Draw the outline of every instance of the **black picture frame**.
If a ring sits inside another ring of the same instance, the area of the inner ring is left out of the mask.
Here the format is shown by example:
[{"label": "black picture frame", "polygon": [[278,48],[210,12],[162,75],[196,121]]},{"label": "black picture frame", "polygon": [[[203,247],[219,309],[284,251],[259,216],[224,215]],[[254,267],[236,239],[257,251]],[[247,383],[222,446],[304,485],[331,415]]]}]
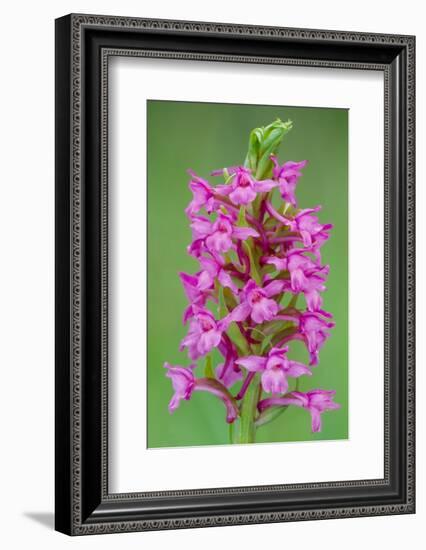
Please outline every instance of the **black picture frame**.
[{"label": "black picture frame", "polygon": [[[71,14],[56,20],[56,427],[55,431],[56,473],[56,530],[71,535],[78,535],[164,529],[415,513],[414,393],[414,292],[415,36],[268,27]],[[384,479],[287,485],[238,487],[148,493],[108,494],[107,444],[108,440],[107,411],[108,396],[107,357],[107,181],[106,131],[108,116],[107,79],[108,57],[112,55],[135,55],[135,51],[145,57],[276,64],[383,71],[385,86],[384,108],[385,126],[384,154],[385,264],[384,282],[385,382]]]}]

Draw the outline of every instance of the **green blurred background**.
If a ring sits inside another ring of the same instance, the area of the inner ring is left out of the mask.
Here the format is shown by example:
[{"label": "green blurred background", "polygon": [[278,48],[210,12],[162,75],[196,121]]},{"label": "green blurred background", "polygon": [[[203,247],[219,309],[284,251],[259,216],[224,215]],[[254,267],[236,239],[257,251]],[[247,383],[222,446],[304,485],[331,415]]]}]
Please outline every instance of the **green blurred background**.
[{"label": "green blurred background", "polygon": [[[199,175],[208,179],[211,170],[244,163],[249,135],[253,128],[267,125],[277,118],[293,120],[293,129],[285,136],[278,152],[280,163],[290,160],[299,161],[305,159],[309,161],[299,182],[296,192],[299,208],[307,208],[320,204],[323,208],[319,215],[321,222],[334,224],[330,239],[322,248],[323,262],[331,265],[323,307],[333,313],[336,325],[320,354],[320,364],[313,370],[313,377],[300,377],[300,391],[316,388],[336,390],[335,401],[341,404],[341,409],[324,413],[322,433],[312,434],[309,412],[291,406],[279,418],[257,430],[256,442],[281,442],[315,440],[346,439],[348,435],[348,111],[343,109],[183,102],[149,100],[147,104],[148,182],[148,349],[147,353],[148,447],[163,447],[228,444],[229,438],[224,406],[217,398],[205,392],[194,392],[190,401],[183,401],[172,416],[168,411],[168,403],[172,395],[171,381],[165,376],[164,362],[186,366],[190,363],[185,352],[179,352],[179,343],[188,330],[182,325],[182,315],[187,303],[178,275],[178,271],[197,272],[198,263],[187,254],[186,249],[191,240],[191,234],[184,210],[190,200],[187,169],[191,168]],[[291,344],[293,358],[308,363],[308,355],[303,345],[297,342]],[[203,377],[204,360],[199,360],[198,374]],[[211,178],[219,183],[220,178]]]}]

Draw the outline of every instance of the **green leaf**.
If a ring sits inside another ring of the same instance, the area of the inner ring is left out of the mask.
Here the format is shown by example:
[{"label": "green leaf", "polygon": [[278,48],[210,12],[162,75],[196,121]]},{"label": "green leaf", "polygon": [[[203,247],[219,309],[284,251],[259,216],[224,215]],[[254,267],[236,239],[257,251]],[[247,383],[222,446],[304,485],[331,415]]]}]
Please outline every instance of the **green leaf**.
[{"label": "green leaf", "polygon": [[215,286],[217,290],[218,298],[218,306],[219,318],[221,319],[226,316],[229,312],[226,306],[224,295],[224,288],[220,285],[218,281],[216,279]]},{"label": "green leaf", "polygon": [[276,226],[277,222],[278,221],[274,218],[272,217],[268,219],[267,219],[265,223],[264,224],[264,228],[267,229],[271,229]]},{"label": "green leaf", "polygon": [[271,274],[275,272],[276,270],[276,268],[274,266],[269,264],[265,264],[261,269],[261,275],[263,276],[267,274]]},{"label": "green leaf", "polygon": [[236,225],[239,227],[247,227],[246,215],[246,211],[245,206],[241,206],[239,210],[238,216],[237,223]]},{"label": "green leaf", "polygon": [[[266,409],[259,415],[255,422],[256,428],[266,424],[274,420],[280,416],[288,409],[289,405],[283,406],[273,406]],[[293,391],[299,391],[300,378],[297,378],[295,382],[295,387]]]},{"label": "green leaf", "polygon": [[269,407],[262,412],[258,417],[255,422],[255,427],[259,427],[271,422],[277,418],[288,409],[288,405],[286,406],[277,406]]},{"label": "green leaf", "polygon": [[285,329],[274,335],[271,342],[273,346],[277,345],[280,341],[286,337],[291,335],[297,332],[297,326],[293,325]]},{"label": "green leaf", "polygon": [[283,138],[292,128],[292,121],[282,122],[279,118],[277,120],[263,129],[263,135],[258,147],[258,153],[256,167],[256,179],[260,180],[271,176],[273,164],[270,158],[271,155],[276,153],[279,146]]},{"label": "green leaf", "polygon": [[259,273],[260,271],[260,259],[263,255],[264,252],[263,251],[260,247],[255,247],[253,251],[253,258],[256,264],[259,268]]},{"label": "green leaf", "polygon": [[263,128],[256,128],[250,132],[248,151],[244,165],[254,171],[256,168],[259,151],[260,144],[262,140],[263,134]]},{"label": "green leaf", "polygon": [[[272,347],[286,335],[289,334],[288,330],[289,328],[294,329],[294,325],[287,321],[270,321],[272,322],[265,323],[262,330],[265,336],[262,342],[261,351],[261,355],[263,355],[267,347]],[[276,340],[276,336],[280,336],[278,340]]]},{"label": "green leaf", "polygon": [[234,344],[237,348],[239,355],[242,356],[250,355],[251,353],[246,340],[241,333],[238,327],[234,321],[229,326],[227,330],[228,335]]},{"label": "green leaf", "polygon": [[245,251],[249,257],[250,263],[250,273],[251,277],[255,280],[258,285],[261,286],[261,276],[257,267],[256,262],[253,256],[251,248],[247,241],[242,241],[242,245]]},{"label": "green leaf", "polygon": [[289,271],[285,270],[281,271],[280,271],[278,275],[274,278],[277,280],[290,280],[290,275]]},{"label": "green leaf", "polygon": [[262,193],[258,193],[256,197],[252,203],[252,209],[253,215],[256,219],[259,216],[261,203],[262,203],[263,194]]},{"label": "green leaf", "polygon": [[273,321],[270,321],[263,324],[261,329],[264,334],[269,335],[273,335],[289,327],[290,326],[294,326],[289,321],[277,320]]},{"label": "green leaf", "polygon": [[299,296],[298,294],[294,294],[286,307],[289,308],[295,308],[297,303],[298,297]]},{"label": "green leaf", "polygon": [[292,121],[283,122],[279,119],[264,128],[263,138],[260,144],[259,150],[259,154],[263,155],[269,151],[274,149],[276,150],[281,142],[283,138],[292,128]]},{"label": "green leaf", "polygon": [[204,373],[205,377],[215,379],[215,376],[212,365],[212,360],[210,355],[209,354],[206,358],[205,368],[204,369]]},{"label": "green leaf", "polygon": [[273,335],[271,334],[272,335],[267,335],[263,340],[261,346],[261,354],[262,356],[268,347],[272,348],[272,339]]},{"label": "green leaf", "polygon": [[257,179],[263,179],[268,176],[272,168],[272,163],[270,159],[270,155],[276,152],[285,134],[291,130],[292,126],[292,121],[283,122],[279,119],[266,126],[253,129],[250,134],[249,140],[248,151],[245,162],[245,166],[249,167],[256,175]]},{"label": "green leaf", "polygon": [[228,311],[230,311],[236,307],[238,305],[235,297],[232,291],[228,287],[224,287],[223,289],[223,293],[224,301]]},{"label": "green leaf", "polygon": [[227,264],[237,264],[239,261],[237,253],[235,250],[230,250],[224,254],[224,257]]}]

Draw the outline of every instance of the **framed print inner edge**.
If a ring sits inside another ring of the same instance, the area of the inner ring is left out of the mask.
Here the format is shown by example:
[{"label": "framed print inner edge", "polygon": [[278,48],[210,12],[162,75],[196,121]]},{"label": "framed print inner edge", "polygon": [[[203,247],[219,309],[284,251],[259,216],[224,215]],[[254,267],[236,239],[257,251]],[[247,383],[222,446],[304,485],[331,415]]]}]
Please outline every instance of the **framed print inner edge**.
[{"label": "framed print inner edge", "polygon": [[[61,493],[56,504],[63,507],[56,524],[58,529],[71,534],[81,534],[177,528],[404,513],[414,512],[414,41],[412,37],[229,25],[73,15],[67,20],[70,36],[70,150],[70,269],[70,359],[69,382],[70,396],[69,425],[69,473],[58,470],[64,479],[69,475],[69,503],[66,511]],[[111,56],[122,56],[291,65],[384,71],[384,252],[384,394],[384,478],[370,480],[168,491],[128,493],[108,493],[108,61]],[[160,32],[222,34],[236,38],[242,35],[260,38],[321,41],[325,43],[350,43],[399,44],[406,59],[406,87],[402,84],[401,61],[378,63],[270,56],[240,55],[101,46],[100,51],[100,133],[99,200],[100,276],[99,287],[101,308],[99,317],[100,337],[97,343],[100,353],[100,411],[88,406],[81,383],[89,375],[83,371],[82,358],[87,357],[82,347],[84,339],[82,321],[87,307],[84,303],[83,281],[88,275],[84,232],[90,228],[84,225],[85,192],[81,186],[88,174],[82,173],[85,160],[83,119],[87,115],[81,98],[85,95],[82,58],[83,30],[105,28]],[[89,482],[82,468],[85,445],[88,450],[81,418],[91,410],[100,427],[100,449],[91,460],[100,465],[99,479]],[[351,488],[362,497],[373,488],[383,488],[382,497],[377,496],[377,502],[353,505],[353,497],[339,496],[339,490]],[[396,422],[394,415],[399,406],[404,413],[405,427],[391,433],[391,424]],[[391,116],[398,102],[408,105],[406,122]],[[164,501],[181,503],[186,497],[191,511],[187,513],[178,504],[174,510],[164,508]],[[402,471],[394,472],[396,446],[402,443],[406,448],[405,457],[396,458]],[[57,401],[64,385],[58,361],[64,360],[61,353],[57,360]],[[311,501],[303,501],[303,493],[310,489],[316,494]],[[260,497],[269,496],[269,505],[256,503],[253,495]],[[392,314],[397,306],[401,324],[395,327]],[[234,505],[218,497],[237,497]],[[283,501],[284,494],[293,499],[290,505]],[[67,449],[56,451],[64,459]],[[405,197],[400,184],[406,179]],[[81,500],[85,489],[88,495],[86,503]],[[209,497],[201,507],[199,497]],[[399,503],[402,485],[405,499]],[[392,247],[395,242],[401,244],[398,251]],[[395,343],[395,334],[400,337],[404,341]],[[62,213],[68,204],[57,206]],[[144,500],[152,506],[145,509]],[[395,500],[388,505],[386,498]],[[67,229],[59,227],[58,233]]]},{"label": "framed print inner edge", "polygon": [[[145,349],[145,345],[139,341],[135,333],[130,340],[138,343],[134,350],[131,343],[128,341],[133,329],[128,323],[132,324],[125,316],[131,316],[131,310],[119,312],[116,303],[126,300],[117,286],[117,262],[124,263],[128,267],[119,269],[121,271],[120,280],[128,288],[136,284],[134,275],[132,275],[132,281],[125,283],[125,269],[133,274],[139,268],[128,265],[125,256],[120,253],[120,259],[118,259],[117,246],[126,249],[126,243],[132,241],[133,235],[142,235],[143,228],[133,227],[131,231],[127,230],[127,239],[125,237],[117,237],[115,231],[119,224],[128,223],[124,221],[127,217],[126,210],[121,210],[120,221],[114,204],[122,204],[130,193],[133,196],[132,203],[135,201],[145,201],[145,198],[134,195],[134,191],[128,188],[126,192],[126,181],[142,180],[144,181],[145,175],[142,168],[140,173],[135,165],[132,170],[127,167],[131,164],[128,151],[131,150],[132,145],[126,136],[132,132],[126,125],[118,127],[118,118],[126,117],[116,103],[133,104],[134,101],[142,102],[145,96],[151,98],[157,86],[152,87],[151,80],[156,77],[161,82],[161,74],[167,75],[170,68],[159,70],[164,65],[163,57],[158,57],[158,52],[149,52],[149,58],[145,53],[137,50],[126,50],[124,56],[122,51],[105,49],[102,51],[103,82],[106,84],[103,88],[103,98],[105,100],[104,113],[109,113],[109,124],[106,132],[109,134],[109,144],[104,145],[109,148],[109,155],[103,155],[108,164],[104,169],[103,187],[108,188],[108,179],[109,179],[109,190],[102,194],[107,198],[109,196],[110,206],[106,204],[104,217],[109,218],[111,222],[109,231],[111,241],[110,257],[108,258],[112,271],[106,266],[103,272],[110,274],[105,287],[109,287],[110,304],[109,302],[108,314],[111,321],[109,323],[109,338],[105,345],[109,346],[109,365],[104,366],[106,373],[109,368],[110,379],[109,386],[111,390],[108,397],[108,401],[103,404],[109,412],[109,425],[107,431],[109,435],[109,452],[108,466],[109,466],[109,490],[105,487],[105,495],[128,494],[128,491],[134,492],[137,489],[137,494],[143,498],[164,494],[164,491],[169,495],[192,494],[193,489],[197,494],[240,494],[240,489],[237,492],[234,487],[244,487],[247,490],[248,483],[255,487],[256,491],[261,486],[268,488],[268,490],[281,491],[284,488],[295,487],[297,483],[303,483],[305,486],[315,486],[312,483],[327,482],[327,486],[331,487],[333,483],[338,483],[340,480],[350,481],[355,487],[360,479],[374,480],[376,484],[386,484],[388,464],[385,460],[384,468],[377,468],[378,472],[361,470],[361,463],[354,458],[352,468],[346,468],[344,472],[320,472],[321,468],[313,466],[309,469],[309,480],[306,475],[306,470],[300,479],[294,479],[294,476],[288,476],[288,469],[294,469],[298,460],[292,453],[295,447],[283,449],[281,457],[278,448],[257,448],[258,453],[269,453],[268,457],[261,454],[252,455],[251,452],[256,449],[244,449],[244,458],[240,455],[243,450],[239,449],[240,453],[235,456],[230,448],[210,449],[208,453],[206,448],[204,454],[197,454],[203,450],[199,448],[194,456],[181,456],[183,449],[171,449],[167,453],[164,451],[153,455],[149,451],[145,453],[143,447],[135,444],[133,447],[130,442],[138,438],[134,436],[137,433],[143,438],[145,433],[143,426],[146,422],[143,406],[129,405],[141,402],[140,395],[133,394],[131,388],[138,387],[138,393],[144,395],[146,391],[142,380],[139,379],[139,368],[134,367],[138,372],[131,372],[129,365],[138,364],[145,359],[139,355],[138,350]],[[200,61],[188,63],[188,53],[179,54],[179,65],[183,64],[183,68],[179,69],[184,72],[179,72],[173,78],[184,81],[183,90],[187,86],[192,87],[197,82],[197,77],[201,78],[206,71],[209,77],[214,81],[222,82],[225,79],[230,63],[236,66],[232,68],[233,71],[243,71],[238,73],[242,79],[244,74],[252,74],[255,75],[258,67],[261,67],[260,63],[265,60],[262,58],[253,58],[255,61],[245,68],[243,64],[238,64],[238,60],[233,58],[228,64],[223,63],[223,57],[216,56],[213,63],[209,55],[206,60],[201,61],[201,73],[191,77],[191,71],[197,71],[196,65],[200,64]],[[198,464],[203,463],[207,460],[212,463],[222,463],[222,461],[230,461],[230,463],[251,462],[252,460],[263,462],[264,460],[283,461],[282,467],[284,470],[276,475],[276,479],[262,479],[260,475],[255,477],[253,472],[242,475],[241,471],[245,467],[241,464],[236,472],[234,469],[230,480],[224,471],[218,475],[211,473],[206,483],[205,475],[195,473]],[[383,181],[383,128],[384,127],[383,114],[384,69],[381,65],[380,69],[375,68],[373,71],[365,71],[365,76],[369,78],[380,78],[381,87],[373,94],[372,92],[365,95],[372,102],[377,101],[377,108],[381,111],[377,124],[380,129],[378,137],[369,145],[376,146],[376,142],[381,143],[377,146],[377,164],[381,167],[374,181]],[[331,444],[323,452],[327,456],[327,452],[332,455],[338,471],[338,462],[344,463],[351,459],[351,452],[355,454],[357,448],[354,442],[357,441],[359,446],[362,442],[360,438],[364,437],[364,442],[368,437],[371,445],[370,454],[375,455],[374,441],[367,435],[368,429],[364,429],[360,435],[360,428],[354,429],[355,419],[352,425],[351,441],[347,442],[345,454],[340,456],[339,449],[334,449]],[[385,257],[382,250],[382,209],[383,192],[380,186],[374,200],[370,192],[370,208],[375,211],[377,207],[377,229],[370,227],[368,234],[359,235],[360,242],[363,238],[373,239],[372,233],[377,233],[379,242],[370,242],[370,250],[377,246],[375,254],[380,250],[380,258]],[[153,73],[143,72],[140,78],[141,88],[132,80],[130,83],[127,79],[123,82],[118,67],[131,67],[127,62],[130,59],[140,59],[140,63],[130,65],[135,69],[130,69],[136,71],[142,70],[142,64],[149,63],[150,66],[156,67]],[[356,126],[355,118],[357,119],[362,115],[368,119],[374,115],[370,106],[367,108],[364,106],[361,111],[362,101],[357,99],[357,104],[360,104],[360,110],[353,110],[355,107],[352,100],[347,97],[342,105],[350,105],[352,126],[349,140],[355,148],[356,134],[354,127]],[[286,75],[281,86],[275,81],[275,87],[279,89],[285,83],[290,86],[293,72],[286,72],[286,67],[296,67],[296,73],[302,70],[296,63],[280,58],[274,65],[278,69],[269,75],[272,79],[274,74],[276,79],[278,73]],[[383,305],[374,301],[374,296],[364,296],[364,300],[372,305],[381,313],[375,313],[370,325],[379,327],[383,319]],[[374,258],[370,267],[370,275],[372,279],[377,278],[378,282],[375,291],[379,293],[384,289],[381,278],[384,271],[381,264],[378,269],[373,268]],[[375,391],[370,390],[371,397],[375,397],[376,392],[383,391],[383,371],[376,384],[376,377],[364,371],[364,377],[369,376],[371,386],[375,388]],[[132,292],[131,302],[133,307],[137,305],[139,315],[146,315],[143,305],[140,301],[139,291]],[[365,251],[361,258],[359,255],[351,256],[351,265],[370,264]],[[352,342],[364,338],[365,350],[369,349],[365,336],[356,331],[356,320],[353,320],[353,337],[351,332]],[[131,121],[139,120],[136,126],[143,128],[145,121],[140,119],[138,108],[134,105],[131,110]],[[332,78],[332,71],[323,68],[318,73],[317,81],[320,79],[328,84],[328,78]],[[370,360],[372,368],[378,362],[383,365],[383,352],[376,355],[372,350]],[[362,404],[358,402],[359,392],[350,399],[353,413],[362,408]],[[153,470],[149,480],[144,480],[145,477],[143,469],[139,469],[139,464],[144,464],[148,469],[158,468],[158,475],[154,475],[157,470]],[[179,484],[174,485],[173,479],[169,479],[168,471],[179,470]],[[355,86],[354,96],[359,92],[356,83],[352,81],[341,89],[339,87],[340,94],[344,93],[344,90],[351,89]],[[137,100],[127,96],[126,89],[133,90],[139,88]],[[325,102],[327,93],[321,94],[318,90],[315,95],[316,104],[321,105],[320,97]],[[172,98],[182,98],[182,93],[177,88],[182,88],[177,84],[173,89]],[[350,209],[353,213],[351,219],[356,218],[356,213],[364,205],[352,206],[352,199]],[[359,157],[363,151],[353,155],[351,165],[361,164]],[[250,98],[240,92],[240,98],[244,98],[244,104],[260,93],[257,91]],[[116,150],[119,142],[119,148],[125,148],[126,160],[121,160],[121,154]],[[126,342],[117,343],[120,338],[117,331],[126,333]],[[371,411],[369,417],[369,425],[375,425],[375,412]],[[269,95],[262,97],[262,105],[269,104],[272,100]],[[378,426],[376,437],[382,439],[383,436],[383,426]],[[370,165],[365,157],[363,160],[365,164],[365,171],[368,172],[374,168]],[[361,80],[360,88],[364,89],[372,84],[368,81]],[[343,71],[344,74],[337,77],[339,80],[353,74],[352,71]],[[352,365],[357,365],[361,358],[351,355]],[[327,105],[336,107],[335,99],[327,98]],[[217,96],[217,102],[227,101],[227,95]],[[117,347],[128,347],[133,350],[130,352],[128,348],[125,352],[117,352]],[[367,189],[357,191],[356,196],[365,196],[363,193],[369,192]],[[308,454],[318,451],[318,440],[315,444],[316,451],[307,449],[305,451]],[[361,368],[356,368],[358,381],[363,376],[359,374],[362,372]],[[383,463],[383,449],[376,460]],[[303,68],[303,74],[313,72],[312,68]],[[375,339],[380,341],[379,346],[382,345],[383,338],[377,334]],[[364,77],[359,71],[355,71],[356,79]],[[194,462],[194,465],[186,471],[185,464]],[[134,418],[138,419],[137,425],[130,429]],[[363,275],[352,273],[352,281],[356,281],[357,276]],[[153,219],[154,214],[148,210],[147,217]],[[273,70],[271,65],[265,68],[269,74]],[[174,463],[174,468],[171,470],[165,464]],[[126,164],[126,173],[118,165]],[[355,388],[355,372],[352,373],[352,381]],[[204,87],[209,87],[210,80],[204,81]],[[209,91],[209,99],[212,99],[215,92]],[[107,251],[109,242],[104,243],[104,250]],[[389,388],[386,382],[385,394],[388,395]],[[376,406],[380,412],[383,410],[382,404]],[[134,158],[139,158],[136,149],[133,154]],[[361,175],[352,174],[353,181]],[[307,97],[299,103],[306,105]],[[133,464],[129,457],[137,457]],[[244,80],[241,80],[241,87],[245,89]],[[316,464],[322,462],[318,455]],[[187,78],[184,78],[187,69],[189,72]],[[130,217],[132,220],[137,213],[133,213]],[[148,61],[157,59],[159,61],[154,63]],[[140,142],[135,134],[134,141]],[[145,283],[138,283],[142,289]],[[388,418],[385,426],[388,432]],[[117,479],[123,479],[123,482],[118,482]],[[379,73],[376,77],[372,72]],[[333,72],[340,74],[341,70]],[[276,452],[277,456],[269,454]],[[208,487],[200,490],[198,487]],[[105,318],[106,325],[109,319]],[[122,323],[121,329],[117,326]],[[374,100],[377,93],[378,99]],[[265,80],[269,77],[265,74]],[[224,103],[230,106],[232,103]],[[356,302],[356,294],[353,301]],[[139,322],[135,319],[135,325]],[[146,216],[141,212],[142,217]],[[372,467],[365,469],[372,470]],[[297,86],[295,82],[292,86]],[[109,100],[109,105],[105,102]],[[168,269],[165,264],[164,269]],[[170,67],[169,63],[165,66]],[[142,141],[142,150],[144,146]],[[147,194],[150,194],[147,188]],[[132,251],[129,254],[134,255]],[[129,381],[129,387],[126,384]],[[358,426],[361,420],[358,420]],[[364,448],[367,448],[366,442]],[[123,472],[118,474],[117,471]],[[124,227],[120,231],[124,231]],[[368,355],[367,351],[364,354]]]}]

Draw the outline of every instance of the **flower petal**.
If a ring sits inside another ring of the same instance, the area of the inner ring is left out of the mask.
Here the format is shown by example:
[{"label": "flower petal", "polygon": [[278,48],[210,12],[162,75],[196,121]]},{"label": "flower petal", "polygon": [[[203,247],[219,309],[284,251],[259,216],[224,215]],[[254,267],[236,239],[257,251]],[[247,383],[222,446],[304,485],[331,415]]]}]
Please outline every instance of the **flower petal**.
[{"label": "flower petal", "polygon": [[248,316],[250,313],[250,306],[247,302],[243,302],[243,303],[234,308],[231,313],[227,316],[228,320],[228,324],[233,321],[237,322],[241,322],[245,320]]},{"label": "flower petal", "polygon": [[308,375],[308,376],[312,375],[312,373],[309,368],[305,365],[301,363],[294,361],[290,361],[289,363],[289,367],[287,370],[287,374],[292,377],[296,378],[301,376],[304,375]]},{"label": "flower petal", "polygon": [[233,232],[232,234],[234,238],[241,240],[246,240],[250,237],[259,237],[259,233],[255,230],[251,228],[245,227],[235,227],[233,228]]},{"label": "flower petal", "polygon": [[310,411],[312,423],[312,432],[315,433],[320,432],[322,427],[321,419],[321,415],[320,411],[315,408],[311,408]]},{"label": "flower petal", "polygon": [[260,371],[264,369],[266,364],[266,359],[263,357],[253,355],[249,356],[243,357],[236,359],[235,363],[245,368],[250,371],[255,372]]},{"label": "flower petal", "polygon": [[270,180],[263,180],[254,182],[254,189],[258,192],[268,192],[274,188],[278,185],[275,181],[268,179]]},{"label": "flower petal", "polygon": [[234,384],[242,379],[243,375],[241,369],[236,370],[232,363],[228,365],[226,369],[224,363],[217,365],[215,372],[217,377],[228,389],[234,385]]},{"label": "flower petal", "polygon": [[309,399],[308,395],[302,392],[294,391],[290,394],[299,401],[299,406],[304,407],[306,408],[309,404]]},{"label": "flower petal", "polygon": [[264,291],[267,297],[269,298],[278,294],[282,292],[286,285],[286,281],[278,280],[277,279],[272,281],[263,288]]},{"label": "flower petal", "polygon": [[232,241],[229,234],[220,231],[216,231],[211,235],[207,237],[206,242],[207,247],[211,250],[221,253],[227,252],[232,246]]},{"label": "flower petal", "polygon": [[277,304],[273,299],[264,298],[258,302],[254,304],[251,310],[251,317],[254,322],[259,323],[272,320],[277,314],[279,309]]},{"label": "flower petal", "polygon": [[265,392],[274,393],[286,393],[288,389],[288,382],[285,373],[282,369],[278,368],[274,368],[272,369],[268,369],[263,372],[261,379],[262,386]]},{"label": "flower petal", "polygon": [[197,288],[200,292],[201,291],[209,289],[212,289],[214,285],[214,279],[211,274],[208,271],[204,270],[199,274],[197,284]]},{"label": "flower petal", "polygon": [[215,187],[215,189],[219,194],[223,195],[227,195],[232,192],[232,188],[231,186],[227,184],[228,185],[219,185]]},{"label": "flower petal", "polygon": [[237,205],[246,205],[252,202],[256,197],[256,192],[253,188],[249,187],[236,186],[234,190],[229,194],[229,196],[233,203]]},{"label": "flower petal", "polygon": [[210,221],[206,218],[201,216],[193,216],[191,222],[190,226],[193,231],[195,239],[202,238],[206,236],[210,233],[212,225]]},{"label": "flower petal", "polygon": [[209,352],[214,348],[217,347],[221,339],[221,335],[220,331],[214,330],[208,330],[210,331],[202,332],[199,336],[197,347],[199,352],[203,355]]},{"label": "flower petal", "polygon": [[223,287],[227,287],[231,289],[237,296],[238,292],[238,288],[233,281],[231,277],[225,270],[221,269],[219,272],[218,277],[218,281],[220,282]]},{"label": "flower petal", "polygon": [[278,271],[282,271],[287,270],[288,266],[288,262],[287,258],[281,258],[270,256],[272,257],[268,257],[265,259],[265,263],[274,265],[275,267]]}]

